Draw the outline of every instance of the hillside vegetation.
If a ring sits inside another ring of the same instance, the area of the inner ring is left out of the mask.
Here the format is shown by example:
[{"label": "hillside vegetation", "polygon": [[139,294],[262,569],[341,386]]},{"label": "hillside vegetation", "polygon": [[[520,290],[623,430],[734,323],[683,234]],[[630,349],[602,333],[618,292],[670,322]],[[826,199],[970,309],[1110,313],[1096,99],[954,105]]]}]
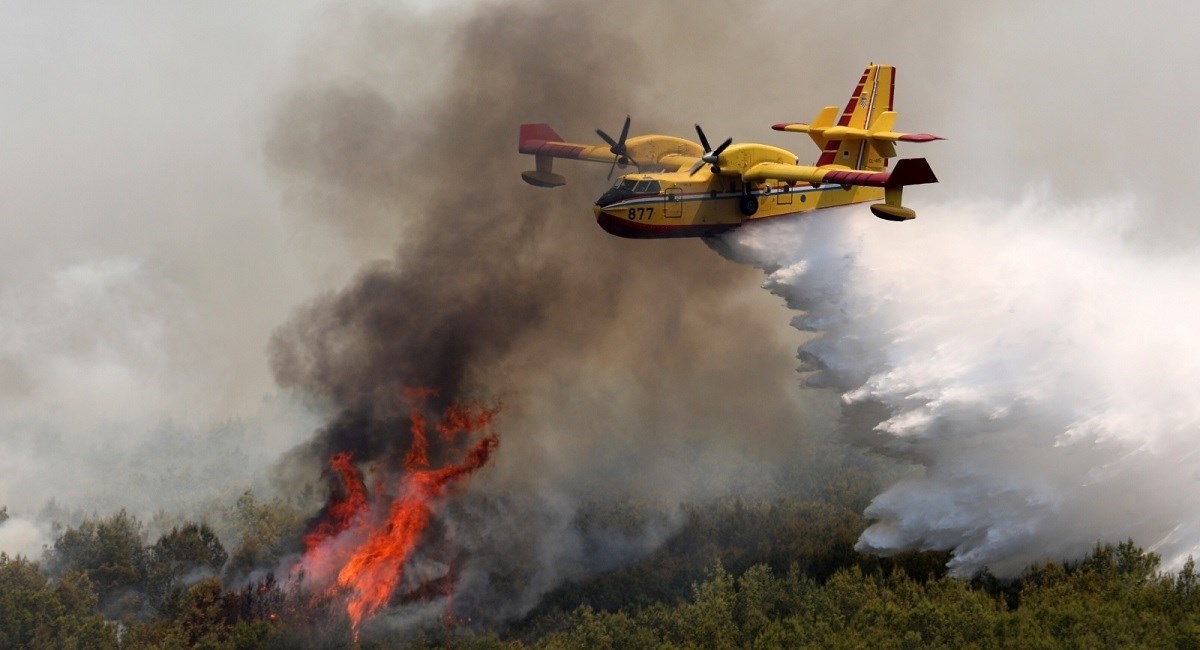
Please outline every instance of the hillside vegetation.
[{"label": "hillside vegetation", "polygon": [[[1200,579],[1191,561],[1178,573],[1160,572],[1160,559],[1129,542],[1098,545],[1086,558],[1031,567],[1019,580],[1001,581],[985,573],[969,581],[945,576],[946,554],[918,552],[885,559],[855,552],[852,545],[865,523],[853,508],[823,500],[761,499],[687,505],[684,526],[658,551],[626,567],[560,586],[521,621],[487,625],[457,620],[419,630],[400,630],[381,619],[364,627],[360,647],[583,648],[690,647],[694,648],[893,647],[1200,647]],[[262,523],[295,520],[251,500],[241,508],[255,515],[239,548],[229,554],[206,524],[185,524],[148,542],[141,522],[123,512],[65,528],[41,561],[0,555],[0,647],[45,648],[163,648],[350,647],[349,626],[336,606],[298,614],[273,582],[245,582],[240,558],[266,552],[279,544],[280,530]],[[626,516],[628,507],[596,516]]]}]

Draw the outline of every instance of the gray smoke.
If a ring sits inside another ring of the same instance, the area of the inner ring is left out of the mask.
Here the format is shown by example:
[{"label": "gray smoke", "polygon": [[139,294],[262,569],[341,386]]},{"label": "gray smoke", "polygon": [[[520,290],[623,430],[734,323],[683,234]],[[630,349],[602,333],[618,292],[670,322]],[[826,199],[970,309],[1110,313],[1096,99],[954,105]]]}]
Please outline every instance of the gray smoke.
[{"label": "gray smoke", "polygon": [[[281,473],[312,477],[332,453],[352,450],[356,460],[398,463],[409,443],[401,386],[439,389],[441,401],[475,399],[505,403],[498,427],[503,442],[492,467],[477,477],[443,523],[464,553],[454,603],[475,616],[505,617],[522,613],[561,581],[638,557],[656,547],[677,524],[679,502],[729,492],[771,489],[806,443],[808,399],[797,391],[790,358],[798,339],[779,327],[787,314],[755,290],[756,271],[720,260],[699,241],[632,242],[609,237],[595,225],[590,204],[606,186],[604,165],[560,163],[570,182],[553,192],[524,185],[518,174],[533,164],[516,153],[517,124],[548,120],[566,137],[592,142],[596,125],[612,129],[630,110],[639,129],[650,130],[666,118],[633,94],[649,84],[653,58],[636,36],[604,31],[605,16],[635,6],[580,3],[523,3],[433,14],[424,19],[371,12],[343,16],[322,47],[359,53],[351,74],[303,75],[282,106],[265,150],[295,202],[311,220],[337,222],[348,237],[397,237],[395,258],[365,266],[347,287],[315,300],[275,333],[271,361],[280,385],[328,403],[337,413],[318,434],[284,461]],[[577,518],[583,505],[606,506],[630,499],[660,510],[631,530],[579,528]],[[437,84],[421,76],[429,59],[447,69]],[[410,77],[427,96],[415,105],[408,96]],[[366,33],[373,47],[355,47]],[[425,35],[450,32],[449,42]]]}]

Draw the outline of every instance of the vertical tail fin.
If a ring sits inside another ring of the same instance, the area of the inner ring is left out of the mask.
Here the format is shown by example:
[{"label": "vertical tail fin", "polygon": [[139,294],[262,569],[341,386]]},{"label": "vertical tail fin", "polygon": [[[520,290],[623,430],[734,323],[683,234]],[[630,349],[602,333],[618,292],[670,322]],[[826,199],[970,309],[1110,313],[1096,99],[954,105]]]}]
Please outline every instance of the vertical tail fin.
[{"label": "vertical tail fin", "polygon": [[[884,113],[893,111],[895,67],[871,64],[866,68],[838,121],[837,126],[868,130],[875,126]],[[868,139],[853,138],[843,140],[830,138],[824,145],[822,154],[817,162],[817,166],[838,165],[870,171],[882,171],[886,166],[886,156]]]}]

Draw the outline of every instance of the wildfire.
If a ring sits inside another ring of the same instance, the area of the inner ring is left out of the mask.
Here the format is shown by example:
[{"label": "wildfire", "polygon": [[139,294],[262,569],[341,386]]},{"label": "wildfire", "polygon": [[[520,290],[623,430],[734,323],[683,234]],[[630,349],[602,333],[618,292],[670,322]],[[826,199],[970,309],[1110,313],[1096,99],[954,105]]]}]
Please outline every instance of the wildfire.
[{"label": "wildfire", "polygon": [[304,538],[305,549],[309,552],[314,552],[326,540],[339,534],[349,528],[355,516],[365,511],[367,505],[367,493],[362,473],[352,462],[352,454],[348,452],[333,454],[329,461],[330,468],[338,474],[344,493],[334,495],[326,509],[327,518],[319,522]]},{"label": "wildfire", "polygon": [[371,616],[392,599],[404,576],[405,566],[429,525],[436,505],[450,487],[486,464],[499,444],[499,438],[490,431],[490,425],[500,408],[486,408],[477,403],[467,406],[452,404],[433,427],[443,442],[462,445],[478,434],[485,434],[470,445],[461,461],[430,468],[429,424],[420,404],[434,393],[424,389],[406,389],[405,394],[415,405],[409,414],[411,443],[404,458],[404,472],[390,482],[389,496],[377,496],[374,505],[369,498],[362,472],[355,466],[350,452],[337,453],[328,462],[339,479],[342,489],[334,493],[322,519],[304,538],[306,552],[300,563],[308,567],[334,567],[337,579],[328,587],[331,595],[348,594],[346,609],[356,635],[362,620]]}]

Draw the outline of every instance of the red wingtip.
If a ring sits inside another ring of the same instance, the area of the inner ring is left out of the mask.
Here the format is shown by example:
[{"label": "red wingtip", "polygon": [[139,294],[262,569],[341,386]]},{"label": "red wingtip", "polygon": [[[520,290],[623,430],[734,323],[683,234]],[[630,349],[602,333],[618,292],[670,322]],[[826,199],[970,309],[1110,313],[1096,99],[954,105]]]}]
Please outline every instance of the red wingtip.
[{"label": "red wingtip", "polygon": [[771,129],[779,131],[784,131],[791,123],[779,123],[772,125]]},{"label": "red wingtip", "polygon": [[944,140],[945,138],[935,135],[924,133],[919,133],[915,134],[908,134],[902,135],[899,139],[900,141],[909,142],[928,142],[938,140]]},{"label": "red wingtip", "polygon": [[548,124],[540,123],[522,124],[520,127],[520,144],[523,146],[527,143],[535,141],[544,142],[563,142],[563,139]]},{"label": "red wingtip", "polygon": [[887,177],[885,187],[889,187],[936,183],[938,180],[925,158],[900,159]]}]

